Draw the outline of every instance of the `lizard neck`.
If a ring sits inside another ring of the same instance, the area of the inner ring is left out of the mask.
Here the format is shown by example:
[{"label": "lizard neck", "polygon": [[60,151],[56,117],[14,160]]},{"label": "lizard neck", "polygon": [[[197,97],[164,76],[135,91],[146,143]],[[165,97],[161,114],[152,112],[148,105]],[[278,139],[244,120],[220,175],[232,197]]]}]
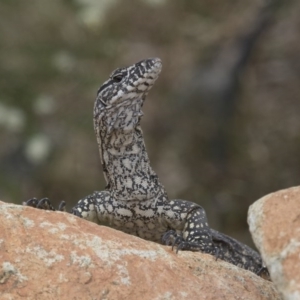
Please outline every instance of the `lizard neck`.
[{"label": "lizard neck", "polygon": [[134,200],[153,200],[159,196],[166,193],[157,176],[151,168],[144,141],[140,121],[143,114],[142,109],[143,104],[148,93],[158,77],[162,67],[161,60],[157,58],[151,58],[139,62],[129,67],[116,69],[105,83],[98,90],[94,108],[94,127],[97,138],[104,175],[107,182],[107,187],[114,199],[127,201]]},{"label": "lizard neck", "polygon": [[161,194],[166,194],[163,186],[159,181],[158,177],[151,167],[150,162],[145,146],[142,129],[139,124],[131,129],[126,130],[122,129],[113,130],[110,134],[107,130],[100,130],[99,136],[97,136],[103,168],[104,176],[107,182],[108,188],[111,192],[114,198],[120,200],[147,200],[155,198]]}]

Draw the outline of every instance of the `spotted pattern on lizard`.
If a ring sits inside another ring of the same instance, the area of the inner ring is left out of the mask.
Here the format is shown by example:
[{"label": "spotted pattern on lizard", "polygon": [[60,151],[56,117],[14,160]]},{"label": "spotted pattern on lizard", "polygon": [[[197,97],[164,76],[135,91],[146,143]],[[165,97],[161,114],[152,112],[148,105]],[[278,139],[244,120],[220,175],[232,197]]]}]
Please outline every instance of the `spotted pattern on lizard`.
[{"label": "spotted pattern on lizard", "polygon": [[[96,192],[80,200],[71,212],[80,217],[98,224],[106,225],[130,234],[155,242],[176,246],[177,250],[187,250],[200,251],[211,254],[228,262],[258,274],[264,269],[260,255],[249,247],[226,235],[218,232],[209,227],[205,211],[199,204],[179,199],[169,200],[164,187],[160,182],[158,177],[151,167],[144,140],[140,123],[143,115],[142,107],[148,93],[157,79],[162,67],[161,59],[151,58],[139,62],[131,66],[115,70],[98,90],[94,108],[94,129],[96,134],[104,176],[107,183],[105,190]],[[28,201],[27,205],[48,209],[54,209],[46,198],[38,202],[35,198]]]}]

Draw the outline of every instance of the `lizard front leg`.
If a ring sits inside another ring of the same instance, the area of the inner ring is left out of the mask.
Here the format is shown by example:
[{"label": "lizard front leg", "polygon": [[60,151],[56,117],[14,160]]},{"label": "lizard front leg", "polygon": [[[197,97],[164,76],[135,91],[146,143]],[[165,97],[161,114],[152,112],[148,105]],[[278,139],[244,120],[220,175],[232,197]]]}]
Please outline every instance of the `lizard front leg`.
[{"label": "lizard front leg", "polygon": [[248,246],[232,238],[209,227],[205,211],[202,207],[190,202],[182,200],[173,200],[169,202],[166,211],[166,216],[171,230],[167,231],[163,236],[162,240],[164,244],[171,244],[177,248],[177,252],[180,250],[200,251],[204,253],[208,253],[214,256],[237,266],[253,272],[260,276],[264,272],[264,277],[268,280],[268,271],[264,266],[262,259],[259,253],[255,251]]},{"label": "lizard front leg", "polygon": [[214,244],[211,231],[207,219],[205,211],[202,207],[191,202],[180,200],[172,200],[165,205],[165,216],[171,230],[167,231],[162,238],[162,242],[169,245],[172,241],[172,246],[177,248],[177,252],[180,250],[184,250],[199,251],[217,256],[218,248]]},{"label": "lizard front leg", "polygon": [[[97,217],[96,204],[101,198],[101,194],[107,192],[94,192],[94,193],[78,201],[78,203],[71,209],[70,213],[71,213],[81,218],[91,221],[95,223],[99,223]],[[66,211],[66,205],[65,201],[61,201],[57,209],[52,205],[51,201],[47,198],[43,198],[39,200],[35,197],[23,202],[23,206],[28,206],[33,207],[39,209],[57,211]]]}]

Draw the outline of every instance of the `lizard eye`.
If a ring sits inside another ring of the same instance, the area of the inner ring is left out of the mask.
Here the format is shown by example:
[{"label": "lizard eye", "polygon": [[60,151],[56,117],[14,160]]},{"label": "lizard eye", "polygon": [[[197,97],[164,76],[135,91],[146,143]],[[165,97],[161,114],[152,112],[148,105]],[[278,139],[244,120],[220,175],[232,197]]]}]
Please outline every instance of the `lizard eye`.
[{"label": "lizard eye", "polygon": [[123,80],[123,75],[119,74],[115,75],[112,77],[112,81],[113,80],[116,82],[121,82],[122,78]]}]

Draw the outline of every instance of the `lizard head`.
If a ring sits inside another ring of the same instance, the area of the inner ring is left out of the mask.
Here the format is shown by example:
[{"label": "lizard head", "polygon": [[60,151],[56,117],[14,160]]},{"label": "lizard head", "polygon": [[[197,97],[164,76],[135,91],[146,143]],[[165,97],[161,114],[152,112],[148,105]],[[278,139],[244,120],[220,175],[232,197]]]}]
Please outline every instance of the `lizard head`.
[{"label": "lizard head", "polygon": [[133,129],[138,123],[141,116],[143,115],[141,109],[146,96],[158,77],[162,67],[161,59],[157,58],[149,58],[127,67],[117,69],[113,71],[108,80],[102,84],[97,93],[94,109],[94,122],[95,130],[98,131],[101,127],[105,127],[107,133],[120,129],[124,130],[125,132]]}]

